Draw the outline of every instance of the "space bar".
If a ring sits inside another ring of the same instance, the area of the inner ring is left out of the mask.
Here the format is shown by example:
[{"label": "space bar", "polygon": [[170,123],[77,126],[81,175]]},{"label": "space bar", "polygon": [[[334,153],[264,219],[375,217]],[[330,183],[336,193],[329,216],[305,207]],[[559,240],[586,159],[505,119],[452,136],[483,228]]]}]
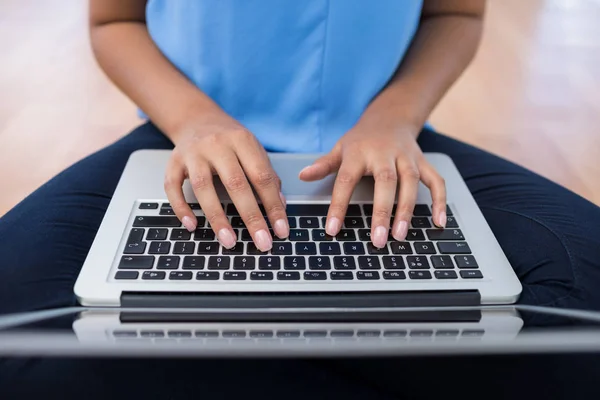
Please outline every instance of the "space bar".
[{"label": "space bar", "polygon": [[288,216],[327,216],[329,205],[327,204],[291,204],[286,206],[286,212]]}]

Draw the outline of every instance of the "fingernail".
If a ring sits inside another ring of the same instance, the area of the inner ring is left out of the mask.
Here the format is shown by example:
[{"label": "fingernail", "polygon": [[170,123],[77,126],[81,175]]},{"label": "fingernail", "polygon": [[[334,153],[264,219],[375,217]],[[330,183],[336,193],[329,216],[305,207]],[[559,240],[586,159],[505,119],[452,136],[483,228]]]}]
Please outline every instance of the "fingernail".
[{"label": "fingernail", "polygon": [[272,240],[269,234],[266,230],[262,229],[262,230],[257,231],[255,235],[255,243],[258,249],[264,252],[269,251],[272,247]]},{"label": "fingernail", "polygon": [[286,199],[282,192],[280,192],[279,195],[280,195],[280,199],[284,206],[284,208],[287,204]]},{"label": "fingernail", "polygon": [[236,239],[232,232],[228,229],[224,228],[219,231],[218,235],[218,239],[221,244],[226,248],[232,248],[234,247],[236,243]]},{"label": "fingernail", "polygon": [[394,232],[394,238],[399,241],[403,241],[406,237],[408,229],[408,225],[406,221],[400,221],[397,226]]},{"label": "fingernail", "polygon": [[274,227],[274,231],[279,238],[287,238],[289,235],[289,229],[287,221],[282,219],[280,219],[275,222]]},{"label": "fingernail", "polygon": [[326,228],[326,233],[331,236],[336,236],[339,232],[341,228],[341,222],[338,218],[334,217],[327,219]]},{"label": "fingernail", "polygon": [[378,226],[375,230],[374,232],[373,239],[373,244],[375,247],[382,248],[386,245],[387,241],[388,233],[388,229],[382,226]]},{"label": "fingernail", "polygon": [[182,223],[187,230],[191,232],[195,231],[197,224],[196,220],[188,216],[184,216],[182,220]]},{"label": "fingernail", "polygon": [[301,174],[308,170],[313,166],[311,165],[309,166],[308,166],[302,169],[299,174]]},{"label": "fingernail", "polygon": [[447,220],[447,218],[446,211],[445,213],[444,211],[440,213],[438,219],[438,226],[445,228]]}]

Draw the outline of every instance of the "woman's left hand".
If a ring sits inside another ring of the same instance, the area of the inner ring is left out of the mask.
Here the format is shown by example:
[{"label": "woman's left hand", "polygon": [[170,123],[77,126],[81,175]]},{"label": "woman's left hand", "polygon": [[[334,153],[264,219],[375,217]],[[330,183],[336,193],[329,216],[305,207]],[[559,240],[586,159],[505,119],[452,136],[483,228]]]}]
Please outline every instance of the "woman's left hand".
[{"label": "woman's left hand", "polygon": [[[375,182],[374,201],[371,230],[371,236],[374,247],[382,248],[386,245],[394,203],[398,200],[392,230],[392,236],[399,241],[405,240],[411,220],[417,196],[419,180],[423,182],[430,190],[433,204],[432,221],[439,227],[446,227],[446,192],[444,180],[426,159],[416,140],[418,130],[408,126],[399,127],[389,124],[360,122],[339,140],[331,152],[320,158],[300,172],[300,179],[307,181],[320,180],[332,173],[337,173],[326,225],[327,234],[334,236],[338,234],[342,226],[351,197],[356,186],[364,175],[373,175]],[[400,188],[396,199],[398,183]]]}]

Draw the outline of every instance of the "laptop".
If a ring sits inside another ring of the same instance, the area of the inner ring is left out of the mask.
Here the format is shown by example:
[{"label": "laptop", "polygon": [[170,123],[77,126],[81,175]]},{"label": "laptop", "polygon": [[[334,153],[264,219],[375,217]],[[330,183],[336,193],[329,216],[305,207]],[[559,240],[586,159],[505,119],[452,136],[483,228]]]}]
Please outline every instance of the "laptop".
[{"label": "laptop", "polygon": [[340,312],[358,311],[364,316],[372,311],[406,307],[470,306],[515,303],[521,291],[521,285],[452,160],[444,154],[426,153],[426,158],[444,178],[447,186],[448,220],[446,229],[436,229],[431,221],[431,199],[428,189],[420,183],[417,202],[406,241],[398,242],[391,237],[384,249],[376,249],[369,243],[374,181],[371,177],[364,177],[355,190],[340,234],[333,238],[324,234],[324,223],[331,197],[335,175],[318,182],[304,182],[298,179],[298,172],[321,155],[269,153],[272,165],[281,178],[291,230],[289,239],[279,241],[275,236],[272,251],[259,254],[222,185],[216,180],[217,191],[238,238],[238,244],[230,251],[219,245],[187,181],[184,185],[184,193],[198,219],[196,232],[188,232],[177,219],[166,198],[162,179],[171,152],[163,150],[140,150],[131,155],[75,285],[74,292],[82,305],[93,307],[152,307],[259,310],[277,315],[294,310]]}]

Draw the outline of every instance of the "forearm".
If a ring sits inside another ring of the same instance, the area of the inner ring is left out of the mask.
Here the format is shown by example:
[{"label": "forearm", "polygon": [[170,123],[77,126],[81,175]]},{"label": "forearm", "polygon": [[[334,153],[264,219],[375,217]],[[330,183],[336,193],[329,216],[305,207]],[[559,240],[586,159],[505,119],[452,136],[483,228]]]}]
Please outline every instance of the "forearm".
[{"label": "forearm", "polygon": [[421,23],[405,58],[384,90],[374,99],[365,112],[360,120],[368,120],[374,117],[387,123],[413,127],[412,131],[418,134],[432,111],[447,91],[468,65],[476,52],[482,30],[482,15],[449,13],[424,18]]},{"label": "forearm", "polygon": [[93,50],[101,67],[110,79],[148,115],[153,122],[174,142],[187,127],[183,126],[190,121],[223,112],[214,102],[183,75],[166,59],[151,39],[144,22],[128,21],[126,22],[112,22],[91,27],[91,38]]}]

